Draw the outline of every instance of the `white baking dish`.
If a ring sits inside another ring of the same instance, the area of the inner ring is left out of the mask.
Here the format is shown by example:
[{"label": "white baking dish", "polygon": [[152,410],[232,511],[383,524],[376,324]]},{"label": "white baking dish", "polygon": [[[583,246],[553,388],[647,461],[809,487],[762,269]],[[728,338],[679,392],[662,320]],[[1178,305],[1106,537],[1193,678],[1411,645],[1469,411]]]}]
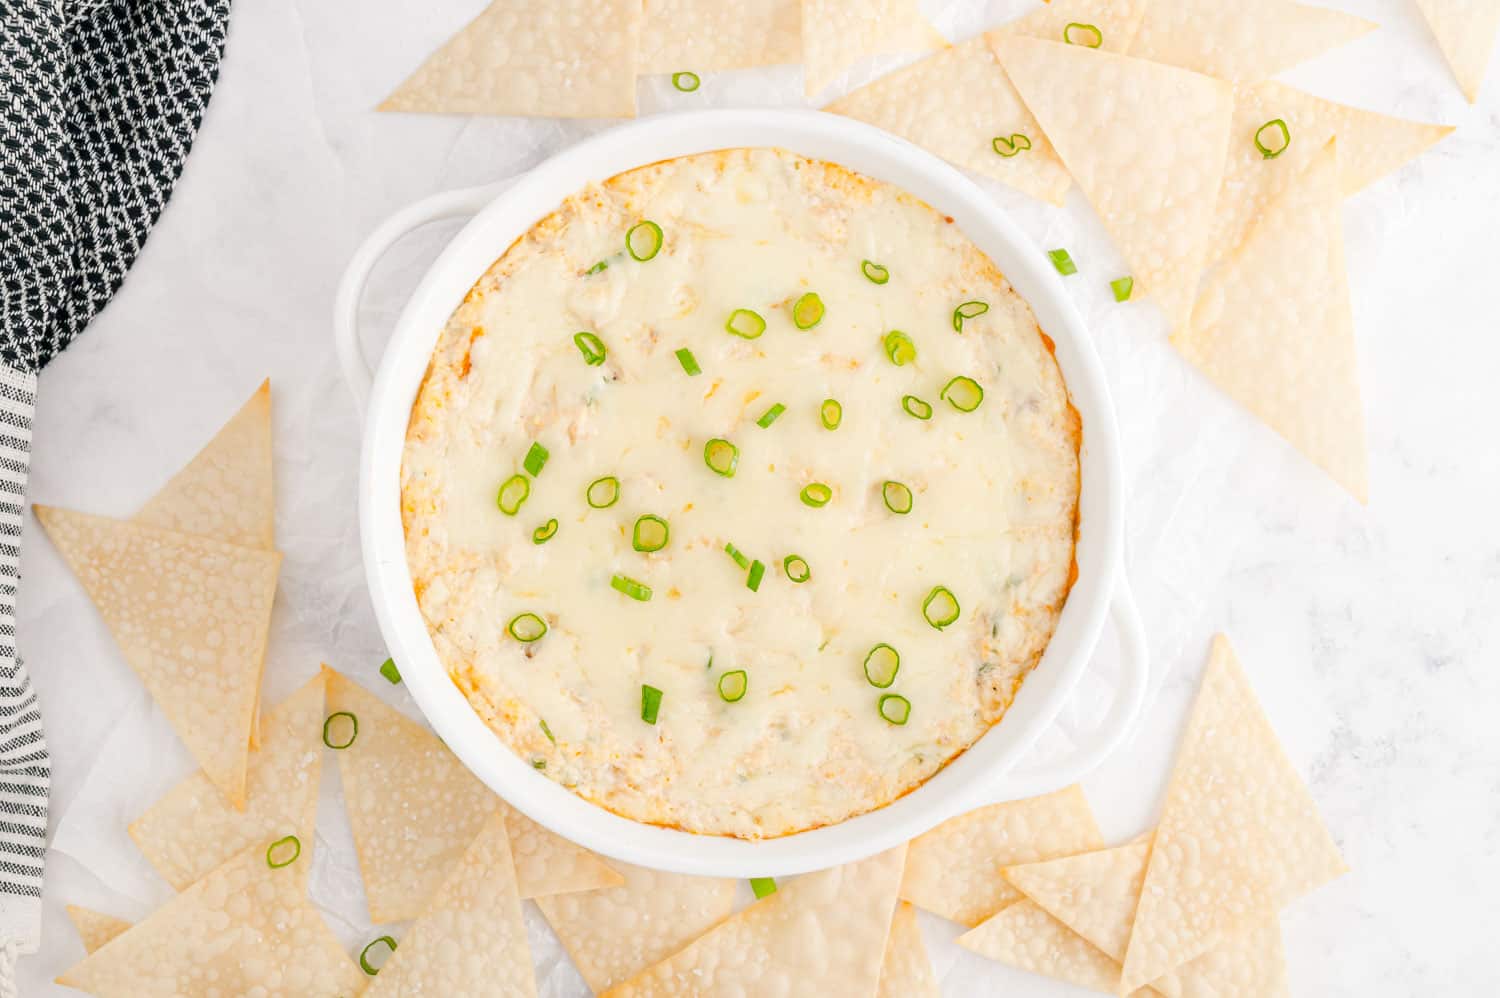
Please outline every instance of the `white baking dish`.
[{"label": "white baking dish", "polygon": [[[591,849],[627,862],[685,873],[740,877],[792,874],[849,862],[900,843],[969,808],[1066,786],[1098,763],[1125,736],[1144,699],[1147,672],[1144,639],[1121,569],[1123,540],[1122,475],[1114,415],[1100,365],[1079,317],[1047,259],[982,192],[956,170],[908,143],[846,118],[806,111],[740,110],[663,115],[621,126],[568,149],[513,182],[438,195],[396,213],[374,232],[352,259],[339,290],[335,324],[341,363],[364,412],[360,505],[361,540],[369,590],[385,640],[414,698],[445,742],[485,783],[530,818]],[[635,822],[592,805],[530,768],[485,726],[444,672],[420,614],[407,567],[399,505],[399,472],[408,417],[434,345],[450,313],[473,283],[514,240],[583,185],[657,160],[739,146],[773,146],[832,161],[906,189],[949,216],[994,260],[1032,307],[1041,326],[1056,342],[1056,353],[1083,426],[1081,524],[1077,553],[1079,574],[1049,648],[1002,722],[929,782],[882,809],[835,825],[764,842],[690,834]],[[425,221],[474,214],[431,265],[401,315],[373,378],[360,350],[356,322],[359,297],[372,265],[396,238]],[[1070,759],[1016,776],[1012,769],[1059,713],[1086,667],[1111,610],[1120,632],[1124,666],[1109,716]]]}]

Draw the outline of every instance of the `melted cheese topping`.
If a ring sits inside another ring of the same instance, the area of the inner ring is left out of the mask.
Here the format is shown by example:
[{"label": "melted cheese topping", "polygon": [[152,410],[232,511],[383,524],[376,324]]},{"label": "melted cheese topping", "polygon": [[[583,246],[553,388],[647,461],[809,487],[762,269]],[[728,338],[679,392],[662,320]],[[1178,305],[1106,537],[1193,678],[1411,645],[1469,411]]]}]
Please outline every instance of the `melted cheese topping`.
[{"label": "melted cheese topping", "polygon": [[[402,472],[408,555],[421,607],[448,672],[500,737],[548,776],[625,817],[706,833],[762,838],[820,826],[881,806],[922,783],[998,721],[1049,640],[1072,579],[1078,487],[1078,422],[1049,346],[1023,300],[952,222],[893,186],[778,150],[731,150],[653,164],[577,194],[515,244],[474,287],[445,328],[412,414]],[[515,517],[497,509],[497,489],[517,472],[533,440],[551,453]],[[658,256],[642,263],[623,253],[625,232],[643,218],[657,222],[666,236]],[[900,651],[900,670],[889,690],[872,687],[862,663],[880,642]],[[633,523],[648,513],[670,522],[670,543],[656,554],[632,550]],[[959,620],[940,631],[923,619],[922,600],[940,584],[961,604]],[[945,383],[963,374],[985,390],[978,410],[964,413],[939,397]],[[708,439],[725,438],[739,447],[734,477],[716,476],[703,461]],[[820,295],[827,315],[806,332],[791,321],[791,303],[810,290]],[[729,335],[724,322],[737,307],[755,310],[767,323],[759,339]],[[530,645],[506,634],[507,622],[528,611],[547,621],[548,633]],[[589,483],[608,474],[621,482],[618,503],[595,510],[584,499]],[[893,365],[881,342],[891,329],[906,331],[917,348],[913,363]],[[910,514],[894,515],[881,499],[885,480],[907,484],[914,496]],[[893,725],[876,711],[882,694],[899,694],[912,704],[907,724]],[[767,567],[758,592],[724,549],[727,542]],[[587,365],[572,336],[594,331],[608,350],[603,365]],[[745,670],[749,692],[731,704],[717,692],[721,675]],[[654,596],[641,603],[610,587],[616,573],[649,585]],[[663,691],[657,723],[642,721],[642,684]],[[811,509],[798,496],[813,481],[833,489],[828,505]],[[972,299],[990,309],[953,330],[954,307]],[[825,430],[818,409],[828,397],[842,403],[842,425]],[[782,565],[794,553],[807,561],[811,580],[792,583]],[[933,418],[919,421],[902,409],[906,394],[929,402]],[[863,276],[864,259],[889,268],[883,286]],[[703,373],[690,377],[674,355],[689,348]],[[557,535],[538,546],[532,531],[556,517]],[[786,410],[767,428],[756,421],[777,402]]]}]

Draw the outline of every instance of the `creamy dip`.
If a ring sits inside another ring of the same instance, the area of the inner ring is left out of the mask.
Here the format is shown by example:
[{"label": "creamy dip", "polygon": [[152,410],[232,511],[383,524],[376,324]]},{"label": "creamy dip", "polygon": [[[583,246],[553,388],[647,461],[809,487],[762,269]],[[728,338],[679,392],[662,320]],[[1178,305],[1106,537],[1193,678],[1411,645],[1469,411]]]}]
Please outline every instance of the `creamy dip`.
[{"label": "creamy dip", "polygon": [[[500,738],[547,776],[622,816],[696,832],[758,838],[817,828],[884,805],[921,784],[998,722],[1049,641],[1074,576],[1081,429],[1050,347],[1023,299],[950,219],[888,184],[776,149],[739,149],[685,157],[634,170],[578,193],[511,246],[470,291],[443,331],[411,416],[403,464],[403,518],[416,594],[440,656],[456,684]],[[842,408],[836,429],[822,403],[832,398]]]}]

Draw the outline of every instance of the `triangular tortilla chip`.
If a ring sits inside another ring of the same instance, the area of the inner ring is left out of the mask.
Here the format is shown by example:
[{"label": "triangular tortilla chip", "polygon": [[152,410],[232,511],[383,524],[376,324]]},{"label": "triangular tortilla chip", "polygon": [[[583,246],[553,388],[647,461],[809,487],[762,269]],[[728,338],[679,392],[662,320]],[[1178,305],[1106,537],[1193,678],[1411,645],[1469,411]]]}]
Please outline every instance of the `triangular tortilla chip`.
[{"label": "triangular tortilla chip", "polygon": [[988,36],[1002,65],[1131,266],[1136,287],[1153,295],[1175,329],[1187,320],[1206,253],[1212,215],[1223,174],[1232,109],[1232,91],[1228,85],[1191,72],[1076,45],[1039,41],[998,32]]},{"label": "triangular tortilla chip", "polygon": [[101,614],[125,656],[207,776],[235,807],[243,810],[250,731],[281,555],[227,544],[200,537],[38,505],[36,514]]},{"label": "triangular tortilla chip", "polygon": [[352,746],[337,752],[345,802],[352,827],[372,921],[382,923],[415,918],[440,883],[497,809],[505,813],[522,898],[619,885],[623,878],[593,854],[550,833],[505,805],[430,732],[338,673],[328,669],[328,712],[349,712],[358,719],[358,733]]},{"label": "triangular tortilla chip", "polygon": [[1211,275],[1193,312],[1191,327],[1175,332],[1172,343],[1207,377],[1281,435],[1362,502],[1367,501],[1367,456],[1341,227],[1341,194],[1334,150],[1331,142],[1262,214],[1237,252]]},{"label": "triangular tortilla chip", "polygon": [[439,888],[364,993],[365,998],[417,998],[421,996],[464,996],[468,998],[528,998],[537,992],[503,815],[496,810]]},{"label": "triangular tortilla chip", "polygon": [[321,771],[325,681],[321,672],[267,715],[264,746],[250,756],[247,778],[247,808],[243,811],[230,809],[201,770],[173,788],[129,827],[130,835],[147,859],[175,889],[182,890],[251,844],[296,834],[307,851],[314,843]]},{"label": "triangular tortilla chip", "polygon": [[[1178,983],[1178,991],[1169,998],[1288,998],[1290,991],[1281,930],[1277,919],[1267,918],[1260,921],[1252,928],[1229,939],[1181,967],[1170,978]],[[1153,982],[1153,987],[1161,990],[1160,982]]]},{"label": "triangular tortilla chip", "polygon": [[609,996],[693,996],[697,998],[770,994],[873,995],[877,987],[886,937],[890,928],[905,850],[902,846],[855,863],[801,876],[715,927],[681,951],[605,994]]},{"label": "triangular tortilla chip", "polygon": [[1103,840],[1081,787],[1075,785],[1047,795],[984,807],[954,818],[911,841],[900,891],[902,898],[926,910],[971,927],[1022,896],[998,874],[1002,867],[1102,848]]},{"label": "triangular tortilla chip", "polygon": [[637,50],[642,14],[641,0],[554,0],[541,6],[528,0],[496,0],[431,56],[378,107],[383,111],[509,115],[548,117],[635,117],[636,111],[635,85]]},{"label": "triangular tortilla chip", "polygon": [[851,67],[862,60],[884,53],[932,51],[944,47],[947,41],[918,11],[916,0],[803,0],[801,28],[806,94],[812,96],[820,92]]},{"label": "triangular tortilla chip", "polygon": [[1157,978],[1240,933],[1255,929],[1288,901],[1344,873],[1347,869],[1307,788],[1281,748],[1225,637],[1216,636],[1210,659],[1170,780],[1125,960],[1122,984],[1130,989]]},{"label": "triangular tortilla chip", "polygon": [[1416,0],[1461,88],[1471,104],[1477,102],[1487,66],[1500,30],[1500,4],[1492,0]]},{"label": "triangular tortilla chip", "polygon": [[[353,996],[364,988],[364,978],[305,895],[307,853],[286,868],[273,869],[267,864],[267,844],[256,844],[175,897],[143,921],[119,935],[59,977],[57,982],[103,998],[180,998],[185,995],[244,995]],[[267,981],[281,981],[279,990],[267,990]]]},{"label": "triangular tortilla chip", "polygon": [[[1338,164],[1342,194],[1349,196],[1395,170],[1453,131],[1452,127],[1410,121],[1327,101],[1272,81],[1236,87],[1229,151],[1209,243],[1209,264],[1227,257],[1242,243],[1254,221],[1287,185],[1300,175],[1334,136],[1338,137]],[[1267,160],[1254,143],[1257,130],[1275,118],[1285,121],[1292,139],[1280,156]]]},{"label": "triangular tortilla chip", "polygon": [[918,926],[915,907],[906,902],[899,902],[895,910],[885,948],[876,998],[940,998],[940,991]]},{"label": "triangular tortilla chip", "polygon": [[669,73],[686,70],[702,72],[794,63],[801,61],[801,0],[646,0],[644,21],[640,33],[640,73]]},{"label": "triangular tortilla chip", "polygon": [[77,931],[87,953],[92,953],[131,927],[131,922],[74,905],[67,905],[66,911]]},{"label": "triangular tortilla chip", "polygon": [[1281,0],[1256,0],[1252,3],[1211,0],[1160,0],[1149,6],[1131,50],[1136,57],[1188,69],[1231,82],[1252,82],[1267,79],[1296,64],[1369,33],[1378,25],[1340,11]]},{"label": "triangular tortilla chip", "polygon": [[666,958],[729,916],[733,904],[736,881],[680,875],[618,863],[615,868],[624,876],[624,884],[614,888],[541,898],[536,902],[592,991],[601,992]]},{"label": "triangular tortilla chip", "polygon": [[[957,939],[958,944],[988,958],[1034,973],[1106,993],[1116,993],[1120,980],[1120,965],[1055,919],[1033,901],[1023,899],[1014,902]],[[1144,998],[1151,993],[1144,989],[1133,992],[1133,998]]]}]

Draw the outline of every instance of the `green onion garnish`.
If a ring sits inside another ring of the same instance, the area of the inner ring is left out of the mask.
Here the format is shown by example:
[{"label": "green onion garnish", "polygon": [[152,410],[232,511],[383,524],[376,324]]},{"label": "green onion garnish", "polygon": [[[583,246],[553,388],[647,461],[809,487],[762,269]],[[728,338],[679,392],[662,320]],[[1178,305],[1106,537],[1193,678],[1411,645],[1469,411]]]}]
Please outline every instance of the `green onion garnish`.
[{"label": "green onion garnish", "polygon": [[763,428],[769,428],[785,410],[786,406],[780,403],[774,403],[757,421],[757,425]]},{"label": "green onion garnish", "polygon": [[704,463],[715,473],[723,477],[732,478],[736,470],[739,456],[737,447],[727,440],[720,438],[712,438],[704,445]]},{"label": "green onion garnish", "polygon": [[661,690],[646,684],[642,684],[641,691],[641,719],[649,724],[656,725],[659,711],[663,695]]},{"label": "green onion garnish", "polygon": [[550,455],[548,450],[538,442],[533,442],[523,460],[523,467],[533,477],[537,477],[545,465]]},{"label": "green onion garnish", "polygon": [[892,330],[886,334],[883,340],[883,348],[890,361],[897,366],[903,366],[916,358],[916,348],[910,337],[905,333],[899,330]]},{"label": "green onion garnish", "polygon": [[884,503],[891,512],[903,515],[908,514],[913,507],[913,495],[909,487],[902,483],[888,480],[882,485],[882,495]]},{"label": "green onion garnish", "polygon": [[718,682],[718,691],[722,700],[729,703],[737,702],[744,697],[748,688],[748,677],[745,670],[735,670],[722,675]]},{"label": "green onion garnish", "polygon": [[752,891],[757,899],[761,899],[776,892],[777,888],[776,882],[774,878],[764,877],[759,878],[751,878],[749,881]]},{"label": "green onion garnish", "polygon": [[731,543],[725,543],[724,550],[732,558],[741,569],[748,569],[750,566],[750,560]]},{"label": "green onion garnish", "polygon": [[954,594],[944,586],[938,585],[933,588],[922,604],[922,612],[924,617],[931,626],[940,631],[958,620],[960,613],[960,606]]},{"label": "green onion garnish", "polygon": [[740,308],[734,310],[726,320],[725,327],[727,332],[745,339],[755,339],[762,335],[766,328],[766,323],[763,317],[753,310]]},{"label": "green onion garnish", "polygon": [[611,587],[617,591],[637,601],[643,602],[648,601],[652,598],[652,591],[650,587],[627,576],[616,574],[611,579]]},{"label": "green onion garnish", "polygon": [[587,504],[593,509],[603,509],[611,507],[618,501],[620,492],[620,483],[617,477],[611,476],[605,476],[591,482],[587,488],[585,495]]},{"label": "green onion garnish", "polygon": [[886,267],[868,260],[863,260],[861,264],[862,273],[871,282],[878,285],[883,285],[887,283],[890,277],[890,272]]},{"label": "green onion garnish", "polygon": [[961,333],[963,329],[964,319],[974,318],[986,313],[989,309],[988,304],[982,301],[973,300],[964,302],[954,309],[952,323],[954,330]]},{"label": "green onion garnish", "polygon": [[900,655],[893,647],[885,643],[880,643],[875,645],[867,655],[864,664],[864,672],[869,683],[876,688],[888,688],[893,684],[900,668]]},{"label": "green onion garnish", "polygon": [[825,506],[832,498],[832,488],[825,483],[815,482],[808,485],[801,491],[800,496],[802,502],[809,507],[818,508]]},{"label": "green onion garnish", "polygon": [[497,493],[497,506],[501,512],[509,516],[515,516],[528,497],[530,490],[530,484],[526,477],[520,474],[516,474],[504,482]]},{"label": "green onion garnish", "polygon": [[[386,946],[385,959],[397,949],[397,942],[393,937],[386,935],[377,938],[365,946],[359,957],[359,964],[362,970],[369,976],[374,976],[378,974],[381,968],[375,967],[370,961],[370,951],[377,946]],[[382,968],[385,963],[382,959]]]},{"label": "green onion garnish", "polygon": [[531,764],[535,770],[545,770],[546,766],[546,760],[540,757],[531,759]]},{"label": "green onion garnish", "polygon": [[983,388],[973,379],[966,376],[956,376],[945,385],[940,394],[940,398],[946,400],[956,409],[962,412],[971,412],[978,408],[984,397]]},{"label": "green onion garnish", "polygon": [[903,696],[896,694],[887,694],[880,697],[878,704],[878,711],[881,717],[893,725],[903,725],[907,723],[911,709],[910,701]]},{"label": "green onion garnish", "polygon": [[901,401],[902,408],[910,415],[920,420],[929,420],[932,415],[932,406],[921,398],[911,395],[904,395]]},{"label": "green onion garnish", "polygon": [[799,297],[794,304],[792,311],[792,316],[794,323],[799,330],[810,330],[821,322],[825,313],[825,308],[820,296],[813,292],[808,292]]},{"label": "green onion garnish", "polygon": [[[1284,119],[1279,118],[1268,121],[1256,131],[1254,138],[1255,145],[1265,159],[1274,159],[1286,151],[1290,144],[1290,134],[1289,129]],[[1275,130],[1280,132],[1279,141],[1273,134],[1272,141],[1276,145],[1268,145],[1263,139],[1263,134],[1268,130]]]},{"label": "green onion garnish", "polygon": [[638,518],[634,524],[632,544],[635,551],[647,553],[659,551],[667,545],[670,537],[670,528],[667,520],[653,514],[647,514]]},{"label": "green onion garnish", "polygon": [[1116,302],[1124,302],[1130,299],[1133,289],[1133,276],[1125,276],[1110,282],[1110,287]]},{"label": "green onion garnish", "polygon": [[607,354],[606,348],[599,336],[592,332],[582,331],[575,334],[574,341],[588,366],[597,366],[603,363]]},{"label": "green onion garnish", "polygon": [[700,78],[696,73],[689,71],[681,71],[673,74],[671,80],[673,87],[681,92],[688,93],[696,91],[700,85]]},{"label": "green onion garnish", "polygon": [[799,555],[793,554],[785,557],[783,563],[784,572],[789,580],[794,583],[799,584],[807,582],[811,576],[810,565]]},{"label": "green onion garnish", "polygon": [[548,627],[544,620],[534,613],[528,612],[516,616],[508,623],[507,630],[513,638],[523,643],[532,643],[540,639],[547,633]]},{"label": "green onion garnish", "polygon": [[842,418],[842,408],[841,403],[834,399],[830,398],[822,402],[820,408],[820,421],[826,430],[835,430],[840,426]]},{"label": "green onion garnish", "polygon": [[288,835],[271,843],[268,847],[266,853],[266,859],[268,866],[272,869],[280,869],[290,865],[300,857],[301,847],[300,839],[294,835]]},{"label": "green onion garnish", "polygon": [[539,719],[539,726],[541,730],[551,743],[555,745],[556,743],[556,739],[547,723],[545,719]]},{"label": "green onion garnish", "polygon": [[[358,720],[355,714],[341,711],[329,715],[326,719],[323,727],[322,738],[324,744],[331,749],[342,750],[349,748],[356,741],[358,734]],[[339,739],[333,729],[334,724],[341,719],[347,719],[348,725],[348,734],[346,739]]]},{"label": "green onion garnish", "polygon": [[1003,158],[1010,158],[1032,148],[1032,141],[1023,133],[1013,133],[1009,137],[997,136],[992,139],[992,150]]},{"label": "green onion garnish", "polygon": [[625,242],[627,251],[633,259],[642,262],[651,260],[657,255],[662,247],[664,239],[661,227],[651,220],[643,220],[628,230]]},{"label": "green onion garnish", "polygon": [[1047,251],[1047,255],[1053,264],[1058,273],[1064,276],[1075,274],[1078,270],[1065,247]]},{"label": "green onion garnish", "polygon": [[1081,45],[1088,48],[1100,48],[1102,44],[1102,31],[1095,25],[1086,23],[1072,22],[1065,26],[1063,33],[1063,40],[1068,44]]},{"label": "green onion garnish", "polygon": [[765,573],[765,567],[764,563],[758,560],[754,560],[751,564],[748,573],[746,584],[747,588],[757,593]]},{"label": "green onion garnish", "polygon": [[557,518],[551,518],[544,524],[536,528],[532,534],[533,544],[538,545],[545,543],[549,540],[557,533],[559,526]]},{"label": "green onion garnish", "polygon": [[609,260],[600,260],[585,271],[585,276],[592,276],[598,274],[609,268]]},{"label": "green onion garnish", "polygon": [[692,377],[701,374],[701,369],[697,362],[695,357],[689,349],[682,348],[675,351],[676,356],[685,373]]},{"label": "green onion garnish", "polygon": [[379,669],[380,674],[390,683],[394,685],[402,683],[402,677],[398,668],[392,658],[388,658],[382,664]]}]

